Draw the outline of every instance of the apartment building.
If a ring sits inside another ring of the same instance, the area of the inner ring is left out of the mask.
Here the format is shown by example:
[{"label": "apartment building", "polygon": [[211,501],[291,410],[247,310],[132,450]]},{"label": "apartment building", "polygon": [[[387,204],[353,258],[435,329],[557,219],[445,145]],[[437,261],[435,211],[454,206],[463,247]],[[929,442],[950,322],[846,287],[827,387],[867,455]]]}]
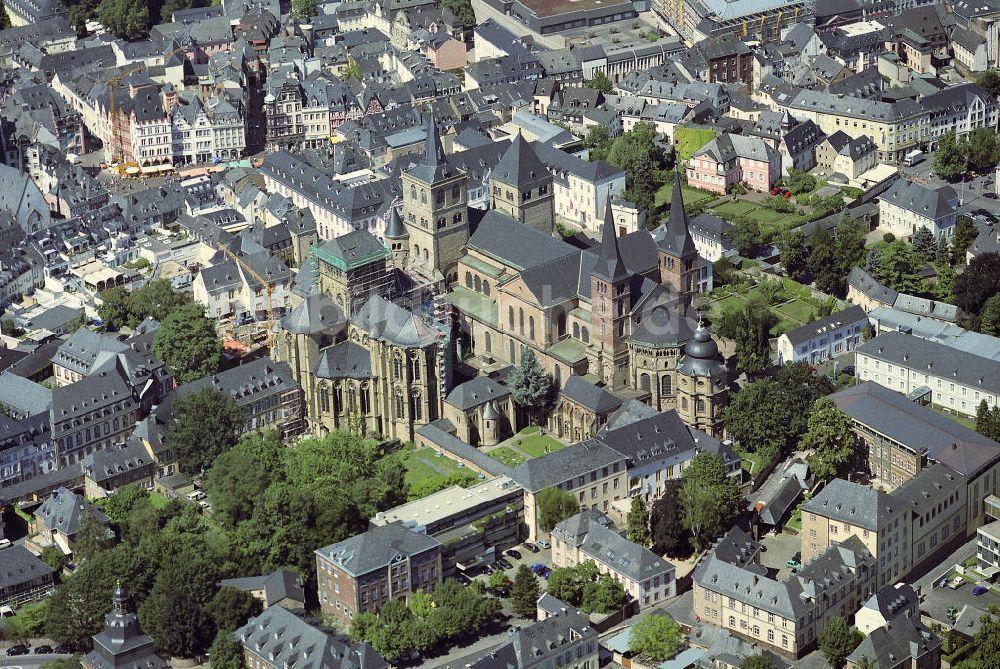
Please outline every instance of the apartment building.
[{"label": "apartment building", "polygon": [[886,332],[856,348],[856,376],[859,382],[870,381],[907,395],[915,392],[938,406],[973,418],[980,403],[985,400],[990,408],[1000,403],[1000,362],[955,349],[949,346],[900,332]]},{"label": "apartment building", "polygon": [[393,523],[381,526],[375,526],[363,533],[340,542],[316,550],[318,593],[322,611],[348,626],[355,613],[362,612],[376,613],[387,601],[408,597],[410,593],[420,589],[427,591],[433,590],[442,579],[441,542],[427,535],[412,530],[400,523]]},{"label": "apartment building", "polygon": [[509,640],[505,643],[489,650],[468,665],[468,669],[549,669],[554,666],[564,669],[598,669],[600,652],[597,629],[580,612],[563,610],[524,627],[514,629]]},{"label": "apartment building", "polygon": [[901,394],[871,381],[867,381],[833,394],[829,397],[852,420],[855,432],[865,450],[869,469],[879,486],[890,491],[914,477],[936,462],[946,464],[971,480],[990,475],[1000,462],[1000,444],[971,430],[927,407],[912,401]]},{"label": "apartment building", "polygon": [[[289,307],[292,273],[288,266],[278,258],[264,251],[240,256],[240,263],[220,251],[213,259],[213,264],[201,269],[192,284],[193,299],[204,306],[208,317],[218,319],[253,320],[266,318],[270,311],[279,316],[285,314]],[[265,278],[270,288],[264,285],[257,277]]]},{"label": "apartment building", "polygon": [[630,541],[616,531],[612,522],[605,514],[589,508],[559,523],[550,533],[552,548],[552,562],[554,567],[573,567],[583,562],[593,561],[601,574],[608,574],[624,587],[626,593],[643,609],[660,605],[663,601],[676,595],[675,567],[649,550]]},{"label": "apartment building", "polygon": [[925,229],[932,233],[936,239],[941,237],[950,238],[957,222],[959,202],[958,194],[949,185],[934,189],[907,179],[901,179],[895,181],[892,185],[879,199],[879,220],[878,229],[902,239],[909,239],[920,229]]},{"label": "apartment building", "polygon": [[797,659],[816,646],[818,637],[829,618],[836,616],[850,617],[875,590],[875,560],[860,540],[853,536],[844,543],[828,546],[797,573],[782,581],[769,578],[766,569],[756,563],[734,558],[729,550],[713,549],[695,570],[693,577],[693,606],[695,618],[700,622],[711,624],[789,659]]},{"label": "apartment building", "polygon": [[801,361],[816,364],[851,351],[862,341],[862,332],[868,321],[868,317],[864,310],[856,305],[844,310],[796,328],[780,336],[777,341],[778,363],[783,364]]},{"label": "apartment building", "polygon": [[726,194],[729,188],[738,183],[744,183],[753,190],[767,192],[782,174],[782,155],[761,137],[727,134],[723,134],[696,151],[687,165],[688,182],[691,186],[720,194]]}]

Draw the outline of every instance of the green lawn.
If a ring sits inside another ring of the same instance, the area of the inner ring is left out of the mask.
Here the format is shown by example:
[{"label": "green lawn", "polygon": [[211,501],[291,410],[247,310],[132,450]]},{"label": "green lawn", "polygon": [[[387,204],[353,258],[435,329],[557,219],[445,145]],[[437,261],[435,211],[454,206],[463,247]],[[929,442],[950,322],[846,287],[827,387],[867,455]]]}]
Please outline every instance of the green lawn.
[{"label": "green lawn", "polygon": [[718,133],[714,129],[692,128],[680,126],[674,130],[674,138],[677,143],[676,148],[677,154],[680,159],[686,161],[690,159],[694,154],[706,144],[714,139]]},{"label": "green lawn", "polygon": [[800,325],[807,322],[816,309],[812,304],[798,299],[773,307],[773,311],[777,312],[779,317],[784,316],[788,319],[798,321]]},{"label": "green lawn", "polygon": [[[689,207],[695,204],[714,200],[720,197],[716,194],[690,188],[682,185],[682,194],[685,204]],[[656,192],[655,201],[656,207],[671,203],[673,185],[673,181],[670,180]]]},{"label": "green lawn", "polygon": [[532,426],[520,431],[513,441],[513,445],[515,449],[532,458],[538,458],[550,452],[554,452],[563,449],[566,445],[549,436],[540,434],[538,426]]},{"label": "green lawn", "polygon": [[447,457],[436,455],[434,448],[426,447],[417,449],[404,453],[404,466],[406,470],[405,481],[412,486],[416,486],[429,479],[446,478],[453,472],[465,469],[459,467],[457,462]]},{"label": "green lawn", "polygon": [[728,216],[734,217],[741,216],[747,216],[752,212],[760,209],[759,205],[753,202],[744,200],[739,202],[728,200],[721,204],[714,206],[713,211],[720,217],[724,218]]},{"label": "green lawn", "polygon": [[948,409],[938,405],[931,404],[930,407],[942,415],[963,426],[974,431],[976,430],[975,419],[961,414],[953,413]]},{"label": "green lawn", "polygon": [[150,492],[149,497],[151,505],[156,509],[161,509],[165,507],[168,502],[168,498],[163,494],[154,490],[153,492]]},{"label": "green lawn", "polygon": [[504,446],[495,449],[488,453],[491,457],[511,467],[515,467],[523,462],[528,458],[508,447]]}]

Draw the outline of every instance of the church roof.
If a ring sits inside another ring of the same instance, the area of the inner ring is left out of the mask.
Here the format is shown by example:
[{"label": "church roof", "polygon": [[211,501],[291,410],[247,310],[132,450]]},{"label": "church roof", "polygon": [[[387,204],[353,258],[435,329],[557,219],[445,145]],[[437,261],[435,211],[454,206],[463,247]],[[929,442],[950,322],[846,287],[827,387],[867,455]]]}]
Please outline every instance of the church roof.
[{"label": "church roof", "polygon": [[672,255],[679,257],[697,254],[694,243],[689,231],[688,221],[684,206],[679,172],[676,172],[674,182],[669,217],[666,224],[658,227],[654,236],[660,249]]},{"label": "church roof", "polygon": [[548,174],[548,170],[529,143],[518,133],[492,172],[492,176],[502,183],[518,187],[536,180]]},{"label": "church roof", "polygon": [[608,197],[602,234],[602,241],[598,257],[593,266],[592,271],[593,276],[612,282],[616,282],[626,278],[629,274],[622,258],[615,229],[614,218],[611,207],[611,199]]}]

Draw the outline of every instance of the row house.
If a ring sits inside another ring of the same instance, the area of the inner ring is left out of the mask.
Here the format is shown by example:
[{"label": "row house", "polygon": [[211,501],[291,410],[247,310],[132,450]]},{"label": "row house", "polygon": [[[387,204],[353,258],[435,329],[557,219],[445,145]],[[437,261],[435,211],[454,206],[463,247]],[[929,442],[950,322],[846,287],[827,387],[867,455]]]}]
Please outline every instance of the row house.
[{"label": "row house", "polygon": [[207,163],[216,160],[235,160],[244,155],[246,148],[245,112],[242,101],[238,97],[216,96],[203,103],[199,97],[193,97],[188,103],[175,106],[172,113],[172,151],[175,164]]},{"label": "row house", "polygon": [[760,137],[725,134],[711,141],[695,153],[687,167],[688,182],[693,187],[725,195],[733,185],[742,182],[755,191],[767,192],[781,175],[782,165],[781,155]]}]

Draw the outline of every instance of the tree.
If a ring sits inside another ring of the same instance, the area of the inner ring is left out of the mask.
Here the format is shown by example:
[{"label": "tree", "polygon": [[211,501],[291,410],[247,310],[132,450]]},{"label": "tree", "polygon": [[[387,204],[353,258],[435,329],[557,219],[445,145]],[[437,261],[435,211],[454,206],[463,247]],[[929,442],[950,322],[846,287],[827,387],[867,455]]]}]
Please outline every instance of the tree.
[{"label": "tree", "polygon": [[629,540],[646,548],[650,543],[649,513],[644,500],[641,496],[636,496],[632,498],[630,511],[628,517],[627,535]]},{"label": "tree", "polygon": [[214,556],[205,554],[194,545],[181,545],[177,553],[162,564],[150,593],[139,606],[138,613],[142,629],[155,639],[157,650],[167,656],[189,658],[208,650],[216,635],[216,628],[209,610],[219,573]]},{"label": "tree", "polygon": [[667,615],[649,614],[633,626],[629,642],[629,651],[638,655],[650,658],[658,662],[663,662],[673,657],[680,648],[681,640],[681,626]]},{"label": "tree", "polygon": [[537,577],[532,572],[527,564],[522,563],[516,571],[511,590],[511,606],[516,616],[523,617],[534,617],[536,610],[536,603],[540,594],[540,589]]},{"label": "tree", "polygon": [[861,265],[865,257],[865,242],[866,232],[861,223],[846,213],[835,230],[835,243],[838,262],[840,266],[840,270],[845,277],[853,267]]},{"label": "tree", "polygon": [[770,660],[761,654],[747,655],[740,664],[740,669],[775,669]]},{"label": "tree", "polygon": [[808,274],[809,251],[806,244],[805,235],[799,227],[782,233],[777,239],[777,246],[781,256],[781,262],[789,276],[795,281],[802,282]]},{"label": "tree", "polygon": [[282,446],[279,435],[275,432],[269,432],[263,435],[249,435],[243,438],[234,446],[216,457],[204,479],[204,486],[211,503],[214,517],[233,530],[238,524],[251,518],[262,493],[272,483],[280,479],[283,468],[282,461]]},{"label": "tree", "polygon": [[539,528],[545,533],[550,532],[557,524],[581,511],[579,505],[574,495],[557,487],[553,486],[541,491],[538,496],[538,520]]},{"label": "tree", "polygon": [[980,74],[977,78],[976,83],[989,92],[994,97],[1000,96],[1000,74],[997,70],[991,69]]},{"label": "tree", "polygon": [[148,6],[138,0],[101,0],[96,10],[98,20],[116,36],[123,39],[132,40],[144,34],[150,25],[150,16]]},{"label": "tree", "polygon": [[956,277],[954,287],[955,303],[964,311],[969,314],[979,314],[988,299],[1000,292],[1000,256],[996,253],[987,253],[976,256],[964,271]]},{"label": "tree", "polygon": [[745,501],[734,478],[729,476],[719,457],[707,452],[699,452],[692,460],[682,475],[682,485],[679,497],[683,509],[685,526],[691,533],[698,548],[703,549],[731,525],[742,512]]},{"label": "tree", "polygon": [[210,669],[245,669],[244,650],[242,645],[236,638],[232,631],[220,629],[216,635],[209,652],[210,662]]},{"label": "tree", "polygon": [[49,661],[41,665],[41,669],[82,669],[82,664],[78,655],[75,655],[70,657]]},{"label": "tree", "polygon": [[129,306],[131,316],[130,328],[148,317],[161,322],[177,309],[189,302],[188,298],[175,290],[167,279],[155,279],[130,295]]},{"label": "tree", "polygon": [[497,588],[506,586],[508,581],[507,575],[504,571],[497,569],[491,574],[488,580],[488,585],[493,588]]},{"label": "tree", "polygon": [[317,0],[293,0],[292,5],[292,12],[294,17],[300,19],[307,19],[313,17],[316,13]]},{"label": "tree", "polygon": [[811,237],[811,250],[809,260],[809,267],[818,289],[829,294],[839,295],[843,293],[845,282],[845,276],[842,271],[834,239],[824,227],[819,225]]},{"label": "tree", "polygon": [[602,574],[595,580],[584,583],[582,601],[580,608],[583,613],[590,613],[607,614],[621,609],[627,599],[627,594],[621,584],[608,574]]},{"label": "tree", "polygon": [[817,187],[817,182],[815,177],[807,172],[793,167],[788,169],[788,173],[784,180],[784,184],[792,193],[796,195],[813,191]]},{"label": "tree", "polygon": [[980,404],[977,406],[976,423],[976,431],[980,434],[995,441],[1000,441],[1000,406],[992,408],[988,407],[985,400],[981,400]]},{"label": "tree", "polygon": [[548,594],[558,599],[574,606],[578,606],[582,600],[582,584],[574,568],[570,567],[558,567],[553,569],[548,579],[547,586],[547,590]]},{"label": "tree", "polygon": [[173,398],[172,417],[166,436],[166,443],[174,450],[180,470],[190,475],[203,474],[218,457],[233,447],[236,441],[235,433],[245,422],[244,413],[229,394],[208,385],[195,392],[178,395]]},{"label": "tree", "polygon": [[967,251],[978,236],[979,231],[972,219],[963,215],[958,218],[954,232],[951,238],[951,265],[958,265],[964,264]]},{"label": "tree", "polygon": [[5,30],[11,27],[10,19],[5,6],[3,3],[0,3],[0,30]]},{"label": "tree", "polygon": [[815,476],[822,479],[831,479],[845,474],[855,450],[856,440],[850,418],[839,409],[833,400],[824,397],[817,400],[809,417],[807,430],[801,441],[801,449],[814,451],[809,458],[810,469]]},{"label": "tree", "polygon": [[985,334],[996,336],[1000,336],[1000,292],[987,299],[983,306],[980,318],[979,331]]},{"label": "tree", "polygon": [[110,545],[109,530],[91,514],[85,514],[73,545],[73,552],[77,561],[87,561],[94,557]]},{"label": "tree", "polygon": [[174,376],[184,384],[217,372],[221,363],[222,349],[213,321],[206,317],[202,306],[194,303],[190,303],[177,308],[166,317],[154,335],[153,352],[163,361]]},{"label": "tree", "polygon": [[967,161],[969,169],[983,171],[990,170],[996,166],[998,155],[997,135],[993,128],[977,127],[963,139],[962,145],[967,155]]},{"label": "tree", "polygon": [[606,160],[612,143],[609,132],[607,127],[602,125],[595,125],[590,128],[584,138],[584,145],[589,151],[589,158],[591,161],[602,160]]},{"label": "tree", "polygon": [[974,636],[973,641],[974,650],[970,659],[974,669],[994,669],[1000,665],[1000,620],[994,611],[993,615],[981,617],[979,629]]},{"label": "tree", "polygon": [[650,123],[638,123],[631,131],[624,133],[614,141],[608,154],[608,162],[622,169],[626,176],[626,190],[623,197],[635,203],[640,210],[652,211],[656,193],[660,184],[655,176],[663,161],[662,153],[656,142],[656,131]]},{"label": "tree", "polygon": [[863,638],[860,632],[851,628],[843,617],[836,616],[829,619],[819,635],[819,649],[833,669],[839,669],[843,666],[846,659],[857,647]]},{"label": "tree", "polygon": [[763,239],[759,223],[753,219],[739,219],[733,225],[729,235],[732,242],[737,251],[741,256],[749,258],[756,258],[760,251],[763,245]]},{"label": "tree", "polygon": [[222,587],[207,605],[206,610],[220,631],[233,631],[241,627],[251,618],[260,614],[262,610],[261,602],[247,592],[231,587]]},{"label": "tree", "polygon": [[749,375],[757,375],[770,365],[770,351],[769,336],[770,328],[776,324],[776,319],[766,304],[762,304],[756,300],[752,300],[742,309],[730,309],[723,313],[718,330],[719,334],[735,341],[735,350],[738,367]]},{"label": "tree", "polygon": [[759,380],[746,385],[733,395],[729,404],[724,410],[725,421],[728,433],[746,452],[756,452],[770,457],[784,451],[789,440],[790,418],[786,410],[785,397],[777,383],[767,380]]},{"label": "tree", "polygon": [[476,25],[476,17],[470,0],[440,0],[439,4],[441,8],[450,10],[460,21],[464,27],[471,28]]},{"label": "tree", "polygon": [[592,79],[584,81],[584,86],[601,91],[605,95],[609,95],[613,93],[614,89],[614,84],[610,78],[602,71],[597,71]]},{"label": "tree", "polygon": [[876,278],[888,286],[900,292],[917,292],[920,287],[919,269],[922,265],[921,259],[911,247],[901,240],[897,240],[890,243],[881,243],[878,247],[880,255]]},{"label": "tree", "polygon": [[949,133],[939,138],[933,159],[935,173],[949,181],[955,181],[964,175],[967,171],[967,158],[962,146],[958,142],[954,133]]},{"label": "tree", "polygon": [[129,292],[123,287],[113,287],[100,292],[101,303],[97,308],[98,317],[103,321],[105,329],[109,331],[117,331],[130,324],[131,318]]},{"label": "tree", "polygon": [[939,265],[950,265],[951,259],[949,244],[946,236],[942,235],[938,237],[934,262]]},{"label": "tree", "polygon": [[690,551],[689,536],[683,523],[683,514],[679,500],[679,495],[682,483],[679,479],[671,479],[666,482],[663,494],[653,502],[651,518],[652,516],[651,538],[655,552],[674,557],[686,557]]},{"label": "tree", "polygon": [[521,359],[517,367],[513,370],[508,378],[508,383],[513,401],[528,412],[533,418],[537,420],[542,410],[547,404],[550,397],[552,383],[531,349],[526,347],[522,351]]},{"label": "tree", "polygon": [[42,549],[40,559],[57,573],[61,572],[67,561],[68,557],[57,546],[51,545]]},{"label": "tree", "polygon": [[921,226],[913,235],[912,240],[912,244],[915,251],[925,260],[929,262],[934,262],[936,255],[936,242],[933,234],[928,228]]}]

